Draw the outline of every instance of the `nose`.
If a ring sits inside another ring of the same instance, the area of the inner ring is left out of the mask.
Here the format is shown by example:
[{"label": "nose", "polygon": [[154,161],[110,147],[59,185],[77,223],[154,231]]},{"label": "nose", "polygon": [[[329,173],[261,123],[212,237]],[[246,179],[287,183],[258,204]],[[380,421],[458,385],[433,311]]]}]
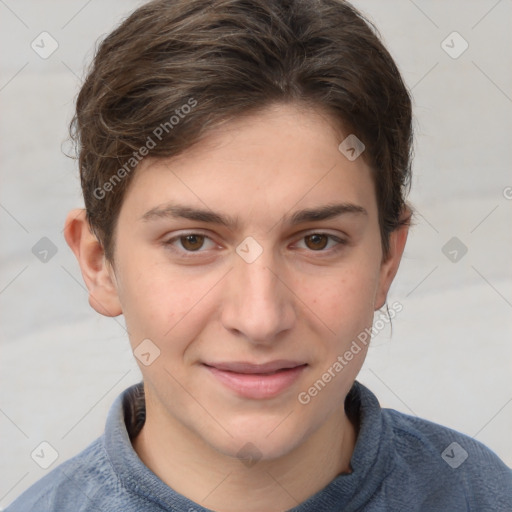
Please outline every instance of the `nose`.
[{"label": "nose", "polygon": [[283,272],[269,254],[265,252],[254,262],[248,263],[241,258],[236,257],[234,267],[227,277],[228,281],[223,302],[221,319],[224,327],[239,336],[256,345],[270,345],[276,342],[280,334],[292,328],[296,319],[293,293],[283,282]]}]

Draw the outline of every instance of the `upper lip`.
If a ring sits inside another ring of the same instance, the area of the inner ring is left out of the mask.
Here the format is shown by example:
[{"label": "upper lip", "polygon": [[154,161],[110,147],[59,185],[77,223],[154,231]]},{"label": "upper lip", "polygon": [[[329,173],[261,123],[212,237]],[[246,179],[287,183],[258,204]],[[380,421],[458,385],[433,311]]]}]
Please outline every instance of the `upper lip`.
[{"label": "upper lip", "polygon": [[280,370],[293,368],[305,365],[306,363],[288,360],[276,360],[261,364],[240,361],[232,362],[226,362],[204,363],[208,366],[224,371],[230,371],[236,373],[251,374],[268,373]]}]

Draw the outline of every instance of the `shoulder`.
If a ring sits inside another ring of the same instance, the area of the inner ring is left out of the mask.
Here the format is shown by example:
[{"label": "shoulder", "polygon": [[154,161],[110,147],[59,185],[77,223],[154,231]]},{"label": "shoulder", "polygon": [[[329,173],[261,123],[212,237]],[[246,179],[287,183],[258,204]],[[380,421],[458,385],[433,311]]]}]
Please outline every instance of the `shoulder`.
[{"label": "shoulder", "polygon": [[104,438],[100,437],[79,454],[61,464],[35,483],[18,498],[8,506],[5,512],[39,512],[73,510],[75,511],[96,510],[94,504],[99,498],[98,494],[107,493],[118,485],[115,475],[111,468],[103,443]]},{"label": "shoulder", "polygon": [[397,469],[407,475],[407,480],[416,479],[429,489],[432,494],[452,493],[463,496],[467,504],[467,510],[485,510],[508,511],[512,510],[512,471],[495,453],[480,442],[464,434],[432,422],[389,409],[382,409],[383,417],[393,431],[393,443],[396,453]]},{"label": "shoulder", "polygon": [[[133,449],[130,439],[131,429],[143,422],[143,410],[137,410],[142,384],[135,384],[119,395],[110,408],[103,435],[94,441],[82,452],[59,465],[27,490],[7,508],[5,512],[89,512],[136,512],[140,510],[161,510],[159,494],[150,496],[152,488],[161,483],[153,473],[144,466]],[[142,478],[146,483],[146,489],[141,489],[140,482]]]}]

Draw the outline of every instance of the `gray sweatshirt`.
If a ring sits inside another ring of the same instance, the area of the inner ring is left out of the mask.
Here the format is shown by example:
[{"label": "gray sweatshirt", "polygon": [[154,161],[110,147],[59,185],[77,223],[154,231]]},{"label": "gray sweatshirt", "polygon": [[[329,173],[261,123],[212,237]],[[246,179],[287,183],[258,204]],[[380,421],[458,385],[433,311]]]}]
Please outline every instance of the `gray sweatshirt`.
[{"label": "gray sweatshirt", "polygon": [[[323,489],[291,510],[295,512],[360,511],[370,512],[391,511],[460,512],[465,511],[512,512],[512,471],[488,448],[470,437],[434,423],[389,409],[382,409],[373,393],[356,380],[344,404],[348,415],[359,423],[358,437],[351,461],[352,473],[339,475]],[[7,508],[5,512],[79,512],[83,511],[120,512],[204,512],[209,510],[179,494],[160,480],[138,457],[130,443],[144,423],[145,411],[141,383],[128,389],[117,398],[109,413],[104,434],[76,456],[60,465],[26,491]],[[241,502],[240,511],[245,509]]]}]

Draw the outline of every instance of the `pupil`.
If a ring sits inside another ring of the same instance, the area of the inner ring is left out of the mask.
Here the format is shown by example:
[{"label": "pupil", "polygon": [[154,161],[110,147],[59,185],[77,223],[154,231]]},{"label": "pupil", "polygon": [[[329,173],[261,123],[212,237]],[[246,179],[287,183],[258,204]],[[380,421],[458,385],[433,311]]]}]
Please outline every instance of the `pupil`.
[{"label": "pupil", "polygon": [[314,235],[309,235],[307,238],[313,243],[314,247],[311,248],[315,249],[322,249],[326,247],[327,243],[327,238],[325,235],[313,234]]},{"label": "pupil", "polygon": [[202,245],[204,237],[201,235],[188,235],[184,237],[182,237],[182,244],[186,249],[191,250],[195,250],[199,249]]}]

